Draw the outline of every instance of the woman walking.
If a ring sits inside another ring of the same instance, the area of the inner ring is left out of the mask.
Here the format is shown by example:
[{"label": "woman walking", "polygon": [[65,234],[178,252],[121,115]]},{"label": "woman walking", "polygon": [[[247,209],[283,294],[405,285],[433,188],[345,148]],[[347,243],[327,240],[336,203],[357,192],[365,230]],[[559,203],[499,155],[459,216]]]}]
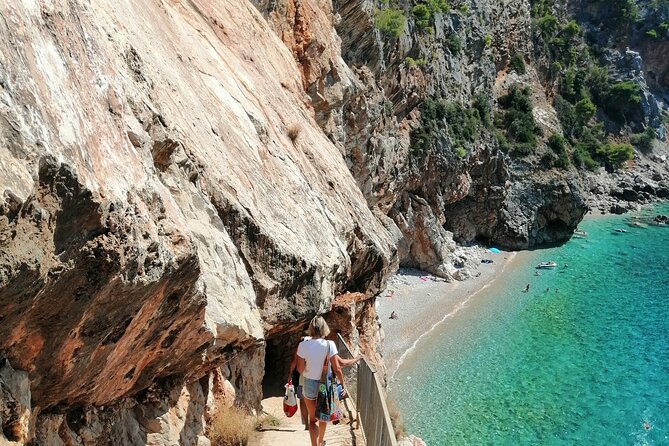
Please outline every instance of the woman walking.
[{"label": "woman walking", "polygon": [[316,415],[316,404],[323,367],[330,363],[333,371],[340,383],[344,384],[343,376],[335,342],[324,339],[331,331],[322,316],[316,316],[311,321],[307,332],[311,338],[303,341],[298,345],[297,354],[297,369],[304,377],[304,382],[302,392],[309,416],[308,427],[312,446],[324,446],[324,436],[327,425],[324,421],[319,421]]}]

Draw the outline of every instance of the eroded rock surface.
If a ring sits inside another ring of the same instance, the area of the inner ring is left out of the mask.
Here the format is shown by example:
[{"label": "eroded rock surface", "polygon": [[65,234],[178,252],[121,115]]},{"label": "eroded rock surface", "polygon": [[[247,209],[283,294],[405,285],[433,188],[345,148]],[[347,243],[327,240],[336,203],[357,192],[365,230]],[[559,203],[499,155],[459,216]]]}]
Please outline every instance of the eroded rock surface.
[{"label": "eroded rock surface", "polygon": [[[464,0],[430,18],[431,34],[420,28],[404,2],[407,23],[397,38],[377,29],[377,3],[369,0],[288,0],[95,1],[0,1],[0,351],[8,360],[1,367],[3,431],[8,441],[71,445],[118,444],[207,445],[206,426],[218,403],[258,408],[268,363],[281,378],[298,337],[311,317],[321,312],[345,338],[383,369],[374,296],[399,264],[418,267],[450,280],[467,279],[480,260],[462,245],[485,242],[512,249],[567,240],[590,205],[617,212],[668,194],[665,152],[637,158],[637,171],[652,167],[651,177],[625,174],[605,178],[542,166],[548,134],[563,132],[539,68],[534,68],[530,5],[526,0]],[[491,124],[501,96],[518,84],[529,87],[540,138],[536,154],[520,161],[501,151]],[[475,101],[491,114],[470,143],[462,145],[442,118],[428,145],[417,147],[415,134],[427,122],[420,105],[433,99],[469,108]],[[646,122],[660,127],[660,104],[649,91],[663,91],[667,63],[651,49],[665,47],[642,39],[640,53],[617,50],[622,78],[643,81]],[[524,74],[509,69],[512,55],[528,62]]]},{"label": "eroded rock surface", "polygon": [[[338,149],[323,135],[305,101],[296,63],[251,3],[227,4],[206,1],[135,4],[60,2],[3,2],[0,26],[0,182],[4,192],[0,216],[0,347],[15,368],[29,372],[36,432],[45,439],[55,435],[65,444],[145,444],[177,444],[172,432],[200,422],[184,419],[188,404],[201,406],[202,392],[189,385],[224,364],[228,381],[240,387],[236,400],[253,408],[259,405],[264,356],[252,354],[246,364],[257,373],[227,363],[241,352],[262,351],[262,340],[276,328],[328,310],[332,296],[349,288],[373,293],[393,265],[394,240],[360,193]],[[152,410],[140,395],[153,387],[166,395]],[[71,421],[75,407],[86,422]],[[149,413],[167,413],[170,420],[143,422],[162,418]],[[299,128],[296,139],[288,136],[290,126]]]}]

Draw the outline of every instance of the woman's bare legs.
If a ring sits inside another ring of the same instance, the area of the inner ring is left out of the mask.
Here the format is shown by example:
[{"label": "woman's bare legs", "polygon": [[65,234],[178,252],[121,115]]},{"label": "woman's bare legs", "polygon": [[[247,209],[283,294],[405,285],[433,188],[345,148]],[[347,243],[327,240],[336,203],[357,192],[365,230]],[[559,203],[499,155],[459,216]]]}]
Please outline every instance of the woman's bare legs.
[{"label": "woman's bare legs", "polygon": [[325,432],[326,431],[327,423],[325,422],[319,421],[318,423],[319,431],[318,440],[318,444],[319,446],[323,444]]},{"label": "woman's bare legs", "polygon": [[311,400],[307,398],[304,398],[307,409],[307,412],[309,416],[308,425],[311,443],[311,446],[320,446],[320,442],[317,443],[319,435],[319,424],[317,423],[316,412],[316,400]]},{"label": "woman's bare legs", "polygon": [[299,405],[301,418],[303,425],[304,423],[305,430],[308,430],[309,423],[308,421],[310,417],[309,414],[308,410],[305,403],[305,399],[303,395],[299,400]]}]

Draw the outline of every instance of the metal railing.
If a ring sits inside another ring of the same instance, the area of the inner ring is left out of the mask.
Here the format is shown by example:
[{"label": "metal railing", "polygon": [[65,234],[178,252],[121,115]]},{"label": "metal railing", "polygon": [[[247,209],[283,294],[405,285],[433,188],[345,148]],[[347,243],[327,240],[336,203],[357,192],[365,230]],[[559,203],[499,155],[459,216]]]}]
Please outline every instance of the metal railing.
[{"label": "metal railing", "polygon": [[[357,364],[357,373],[353,367],[344,373],[348,383],[348,388],[355,398],[359,421],[362,425],[364,435],[368,446],[396,446],[397,442],[386,402],[385,393],[374,368],[364,358]],[[339,333],[336,342],[341,357],[345,359],[353,358],[351,350]]]}]

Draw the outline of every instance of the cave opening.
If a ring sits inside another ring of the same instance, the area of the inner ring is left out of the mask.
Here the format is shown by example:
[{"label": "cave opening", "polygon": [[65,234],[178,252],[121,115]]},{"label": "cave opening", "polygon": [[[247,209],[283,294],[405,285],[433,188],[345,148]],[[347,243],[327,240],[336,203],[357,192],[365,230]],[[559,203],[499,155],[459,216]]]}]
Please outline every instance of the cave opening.
[{"label": "cave opening", "polygon": [[560,219],[554,219],[548,221],[545,227],[546,232],[554,237],[562,237],[573,232],[573,229],[569,227],[567,223]]},{"label": "cave opening", "polygon": [[266,339],[265,362],[263,382],[262,381],[263,398],[282,396],[284,393],[284,386],[287,381],[291,362],[301,338],[304,334],[304,330],[299,331],[293,331],[286,333],[281,333]]}]

